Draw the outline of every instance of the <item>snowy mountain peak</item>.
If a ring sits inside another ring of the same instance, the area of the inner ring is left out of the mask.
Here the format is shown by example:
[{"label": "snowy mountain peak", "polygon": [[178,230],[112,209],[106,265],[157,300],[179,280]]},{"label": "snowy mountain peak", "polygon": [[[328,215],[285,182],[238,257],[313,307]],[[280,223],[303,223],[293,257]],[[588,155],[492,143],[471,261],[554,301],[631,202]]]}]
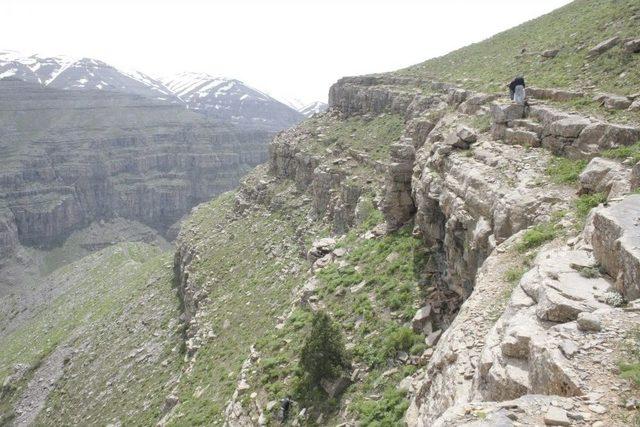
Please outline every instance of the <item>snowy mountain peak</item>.
[{"label": "snowy mountain peak", "polygon": [[224,120],[265,124],[279,129],[297,123],[303,116],[295,110],[271,97],[265,93],[251,87],[238,80],[224,77],[215,77],[205,73],[184,72],[168,78],[156,79],[138,71],[130,71],[116,68],[102,61],[91,58],[71,58],[59,56],[51,57],[35,55],[26,56],[13,51],[0,51],[0,79],[11,77],[53,88],[65,90],[102,90],[126,93],[176,103],[183,104],[188,108]]},{"label": "snowy mountain peak", "polygon": [[316,114],[321,113],[327,110],[328,106],[325,102],[317,101],[300,108],[298,111],[306,117],[310,117]]}]

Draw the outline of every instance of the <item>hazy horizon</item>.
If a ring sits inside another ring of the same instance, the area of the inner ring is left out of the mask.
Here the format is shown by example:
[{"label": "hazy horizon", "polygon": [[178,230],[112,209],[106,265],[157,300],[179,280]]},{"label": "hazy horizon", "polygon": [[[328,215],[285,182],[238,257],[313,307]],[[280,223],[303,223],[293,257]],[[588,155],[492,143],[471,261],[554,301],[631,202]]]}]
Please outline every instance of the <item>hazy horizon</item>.
[{"label": "hazy horizon", "polygon": [[354,0],[347,2],[332,0],[323,2],[280,0],[267,3],[254,0],[210,2],[187,0],[177,4],[168,0],[127,2],[123,0],[90,4],[76,0],[65,0],[53,3],[42,0],[6,0],[0,7],[4,19],[0,31],[3,42],[0,49],[49,56],[92,57],[123,69],[140,71],[153,77],[166,76],[186,71],[199,72],[238,79],[281,100],[326,101],[329,86],[342,76],[390,71],[411,65],[478,41],[567,4],[569,0],[542,0],[532,3],[521,1],[493,0],[480,3],[467,0],[453,0],[443,3],[402,0],[393,2]]}]

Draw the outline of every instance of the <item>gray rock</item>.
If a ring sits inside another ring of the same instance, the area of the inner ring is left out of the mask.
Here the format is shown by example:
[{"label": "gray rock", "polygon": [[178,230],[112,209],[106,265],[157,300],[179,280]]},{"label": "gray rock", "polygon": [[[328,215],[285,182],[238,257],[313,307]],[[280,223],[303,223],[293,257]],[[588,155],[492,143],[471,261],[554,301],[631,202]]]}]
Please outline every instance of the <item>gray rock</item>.
[{"label": "gray rock", "polygon": [[513,103],[509,104],[500,104],[496,102],[492,102],[490,109],[492,117],[492,121],[499,124],[506,123],[512,120],[521,119],[525,116],[525,110],[524,106]]},{"label": "gray rock", "polygon": [[541,54],[542,57],[547,58],[553,58],[557,56],[559,52],[559,49],[551,49],[549,50],[543,51]]},{"label": "gray rock", "polygon": [[532,97],[536,99],[545,99],[562,102],[581,98],[584,96],[584,92],[571,91],[563,89],[547,88],[541,88],[529,87],[526,91],[528,96]]},{"label": "gray rock", "polygon": [[603,104],[605,108],[613,110],[623,110],[629,108],[632,104],[632,100],[631,100],[625,96],[613,94],[605,94],[598,98]]},{"label": "gray rock", "polygon": [[437,343],[443,331],[439,329],[429,334],[425,340],[425,344],[430,347],[434,347]]},{"label": "gray rock", "polygon": [[471,144],[477,141],[477,135],[474,131],[469,128],[465,126],[461,126],[461,127],[457,129],[456,135],[463,141],[469,144]]},{"label": "gray rock", "polygon": [[591,160],[587,166],[579,176],[580,188],[580,193],[584,194],[595,193],[604,193],[608,198],[612,198],[620,196],[630,190],[629,170],[623,166],[617,161],[596,157]]},{"label": "gray rock", "polygon": [[417,333],[431,333],[432,310],[431,306],[432,305],[428,304],[418,310],[414,316],[411,323],[412,325],[412,329]]},{"label": "gray rock", "polygon": [[571,116],[554,122],[546,129],[546,133],[549,134],[565,138],[577,138],[585,127],[591,123],[589,119],[581,116]]},{"label": "gray rock", "polygon": [[635,39],[626,42],[623,47],[625,52],[631,54],[636,53],[640,53],[640,39]]},{"label": "gray rock", "polygon": [[588,51],[587,57],[593,58],[609,50],[615,46],[620,42],[620,37],[616,36],[603,41]]},{"label": "gray rock", "polygon": [[600,317],[592,313],[584,312],[578,315],[577,320],[577,324],[579,329],[584,331],[593,332],[599,332],[602,328]]},{"label": "gray rock", "polygon": [[564,356],[568,358],[572,358],[578,351],[578,347],[577,346],[573,340],[565,339],[561,341],[560,345],[560,349],[564,355]]},{"label": "gray rock", "polygon": [[545,425],[556,426],[570,426],[571,424],[570,420],[568,419],[567,414],[565,410],[554,406],[551,406],[546,413],[544,417],[544,421]]}]

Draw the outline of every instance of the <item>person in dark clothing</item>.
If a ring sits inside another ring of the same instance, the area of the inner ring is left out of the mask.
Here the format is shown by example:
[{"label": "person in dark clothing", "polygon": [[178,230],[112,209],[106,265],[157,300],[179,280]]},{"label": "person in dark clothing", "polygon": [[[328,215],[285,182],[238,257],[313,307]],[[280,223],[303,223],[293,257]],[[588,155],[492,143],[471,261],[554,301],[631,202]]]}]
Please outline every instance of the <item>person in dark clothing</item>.
[{"label": "person in dark clothing", "polygon": [[517,86],[521,86],[526,87],[524,79],[522,76],[517,76],[516,78],[509,83],[510,99],[512,100],[514,99],[515,91]]},{"label": "person in dark clothing", "polygon": [[282,423],[284,423],[286,420],[288,416],[291,404],[291,400],[289,396],[286,396],[285,398],[281,400],[280,417]]}]

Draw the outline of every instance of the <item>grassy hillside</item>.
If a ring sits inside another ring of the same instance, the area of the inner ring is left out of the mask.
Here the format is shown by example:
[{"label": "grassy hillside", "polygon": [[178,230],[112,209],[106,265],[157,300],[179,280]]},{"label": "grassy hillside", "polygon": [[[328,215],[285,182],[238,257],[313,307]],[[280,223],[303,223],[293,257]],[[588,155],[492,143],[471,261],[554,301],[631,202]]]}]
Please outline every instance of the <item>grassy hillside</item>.
[{"label": "grassy hillside", "polygon": [[241,366],[249,354],[249,348],[262,336],[275,327],[279,316],[286,314],[292,290],[305,277],[304,260],[298,256],[300,251],[299,241],[313,226],[306,227],[304,204],[289,182],[273,190],[277,201],[283,207],[272,212],[260,207],[240,218],[234,215],[233,194],[229,193],[199,207],[183,226],[182,241],[197,250],[198,255],[191,267],[190,275],[207,296],[207,303],[202,303],[197,317],[206,338],[199,349],[194,360],[181,381],[177,391],[181,403],[172,421],[176,425],[208,425],[221,423],[225,405],[235,390]]},{"label": "grassy hillside", "polygon": [[[631,94],[640,91],[640,55],[623,54],[620,45],[593,59],[587,59],[588,49],[613,36],[640,38],[640,3],[636,0],[578,0],[553,12],[496,35],[482,42],[465,47],[438,58],[432,59],[400,71],[400,73],[426,77],[433,77],[446,81],[459,82],[468,88],[487,91],[504,91],[504,86],[517,74],[523,74],[530,85],[542,87],[590,88],[622,94]],[[542,58],[540,53],[551,49],[560,49],[558,55],[551,59]]]},{"label": "grassy hillside", "polygon": [[[40,400],[43,408],[36,425],[104,424],[120,421],[128,425],[152,423],[157,419],[166,394],[165,385],[179,369],[180,353],[179,306],[172,285],[171,253],[163,253],[150,245],[126,243],[107,248],[60,269],[53,273],[57,282],[72,282],[65,292],[37,309],[37,314],[0,339],[0,378],[7,378],[22,366],[26,369],[22,375],[14,376],[3,389],[0,405],[3,420],[14,418]],[[60,378],[49,377],[49,364],[54,375],[61,370],[52,363],[62,350],[64,363]],[[54,383],[50,394],[41,393],[42,384]]]}]

